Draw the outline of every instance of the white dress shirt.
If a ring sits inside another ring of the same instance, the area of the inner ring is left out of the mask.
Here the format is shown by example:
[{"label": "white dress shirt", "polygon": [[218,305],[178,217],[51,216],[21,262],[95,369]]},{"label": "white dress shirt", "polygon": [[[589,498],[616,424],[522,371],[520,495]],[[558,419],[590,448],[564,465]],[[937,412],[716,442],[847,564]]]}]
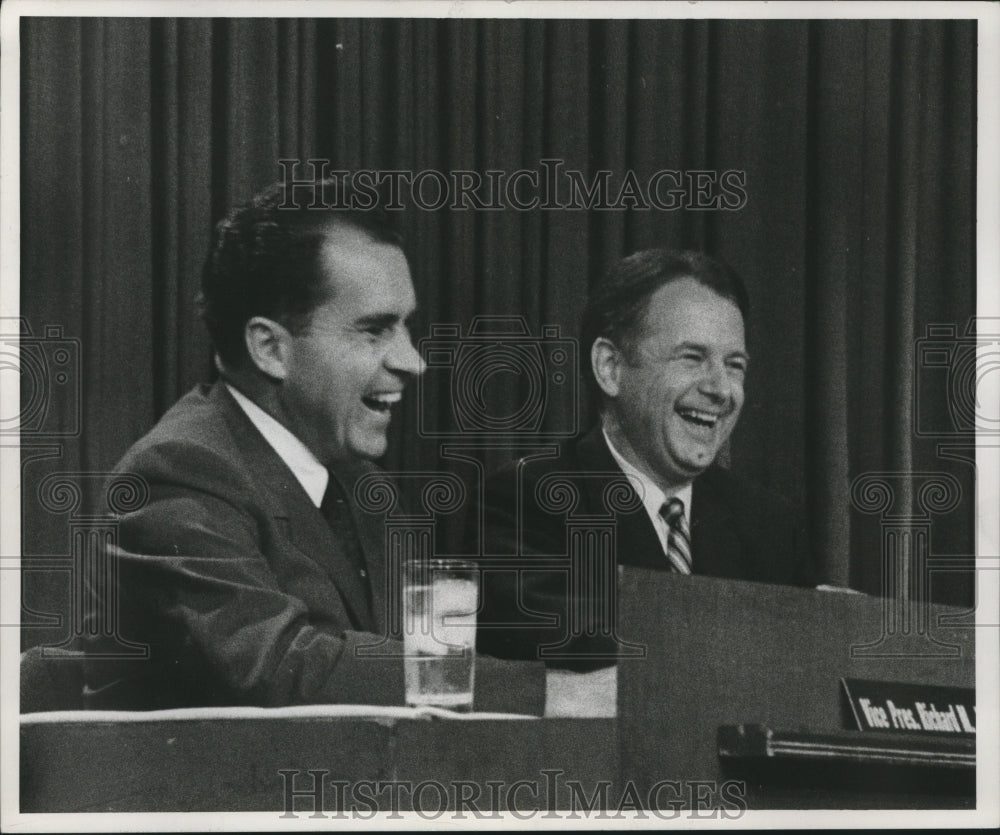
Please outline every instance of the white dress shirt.
[{"label": "white dress shirt", "polygon": [[316,507],[320,508],[329,480],[329,473],[306,446],[289,430],[255,403],[228,383],[226,387],[254,425],[292,472]]},{"label": "white dress shirt", "polygon": [[685,520],[690,531],[690,513],[692,494],[692,487],[690,483],[668,494],[622,456],[614,446],[606,430],[602,427],[604,438],[615,461],[640,495],[645,509],[655,529],[664,553],[667,553],[668,536],[669,532],[667,522],[660,513],[663,503],[674,496],[683,502]]}]

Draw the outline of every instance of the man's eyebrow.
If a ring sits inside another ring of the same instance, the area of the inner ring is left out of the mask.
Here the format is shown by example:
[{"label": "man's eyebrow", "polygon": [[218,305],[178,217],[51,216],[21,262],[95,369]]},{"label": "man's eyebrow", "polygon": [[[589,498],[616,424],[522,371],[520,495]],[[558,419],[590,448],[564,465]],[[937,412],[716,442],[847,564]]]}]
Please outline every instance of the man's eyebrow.
[{"label": "man's eyebrow", "polygon": [[360,328],[371,327],[389,327],[397,323],[401,319],[397,314],[387,313],[381,314],[373,314],[360,317],[355,321],[355,325]]},{"label": "man's eyebrow", "polygon": [[[709,351],[709,347],[701,343],[689,341],[684,341],[675,346],[674,351],[695,350],[705,354]],[[739,357],[749,362],[751,356],[743,349],[727,352],[726,357]]]}]

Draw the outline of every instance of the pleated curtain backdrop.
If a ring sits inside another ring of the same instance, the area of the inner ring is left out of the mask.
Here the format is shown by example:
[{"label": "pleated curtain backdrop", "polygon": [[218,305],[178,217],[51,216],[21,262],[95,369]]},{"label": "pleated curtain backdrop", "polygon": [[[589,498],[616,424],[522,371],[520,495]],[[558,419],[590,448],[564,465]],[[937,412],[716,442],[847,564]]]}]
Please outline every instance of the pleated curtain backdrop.
[{"label": "pleated curtain backdrop", "polygon": [[[415,337],[426,336],[435,322],[469,326],[475,315],[522,315],[532,330],[557,324],[562,336],[576,337],[588,283],[624,254],[650,246],[705,248],[733,263],[749,283],[752,363],[744,412],[729,449],[730,465],[803,505],[827,581],[878,592],[882,581],[879,516],[852,510],[850,485],[863,472],[948,472],[964,491],[959,508],[934,517],[934,554],[972,554],[973,470],[970,461],[938,456],[934,440],[914,432],[915,343],[932,323],[952,324],[961,332],[975,309],[975,21],[746,21],[111,19],[36,18],[22,20],[21,312],[38,335],[51,323],[81,341],[82,429],[51,453],[24,451],[25,485],[51,471],[106,471],[179,395],[212,375],[210,346],[192,305],[212,226],[230,206],[281,177],[280,159],[327,159],[332,169],[517,171],[551,158],[589,178],[608,169],[617,184],[631,170],[642,184],[660,169],[745,172],[746,205],[738,210],[521,211],[413,210],[404,219],[422,318]],[[394,424],[388,469],[445,468],[436,442],[416,437],[417,401],[411,396]],[[66,551],[66,523],[28,498],[23,507],[24,554]],[[936,591],[947,600],[971,601],[971,581],[966,577]],[[72,396],[54,393],[53,420],[72,422]],[[556,401],[546,419],[557,423],[573,418],[574,402]],[[939,398],[923,414],[947,423],[947,404]],[[913,479],[902,478],[902,508],[913,502]],[[581,424],[594,417],[593,404],[583,401]]]}]

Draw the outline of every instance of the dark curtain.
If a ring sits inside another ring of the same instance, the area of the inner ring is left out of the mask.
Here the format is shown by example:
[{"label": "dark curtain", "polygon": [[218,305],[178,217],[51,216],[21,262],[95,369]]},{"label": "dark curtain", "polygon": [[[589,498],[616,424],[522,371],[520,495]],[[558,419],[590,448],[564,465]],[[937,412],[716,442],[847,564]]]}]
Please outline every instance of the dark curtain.
[{"label": "dark curtain", "polygon": [[[617,185],[631,171],[643,183],[659,169],[745,172],[746,205],[735,210],[413,211],[404,219],[422,316],[417,339],[442,322],[468,328],[476,315],[521,315],[533,335],[546,324],[574,339],[589,282],[625,253],[658,245],[707,249],[733,263],[749,283],[751,365],[745,409],[727,455],[732,466],[803,505],[827,582],[880,592],[883,517],[852,506],[851,483],[866,472],[892,473],[895,510],[920,516],[921,474],[950,473],[963,491],[959,507],[933,515],[933,555],[972,555],[973,475],[969,451],[938,455],[942,438],[971,446],[972,433],[941,435],[955,426],[945,397],[914,400],[923,376],[945,373],[918,365],[919,342],[930,325],[948,325],[960,337],[975,309],[975,107],[976,27],[974,21],[211,20],[35,18],[21,21],[21,313],[36,340],[78,339],[80,391],[45,382],[46,426],[23,441],[24,556],[68,554],[70,512],[40,498],[46,474],[104,472],[186,389],[212,375],[210,345],[191,305],[212,226],[231,206],[281,176],[278,159],[328,159],[334,169],[515,171],[554,158],[588,178],[608,169]],[[387,469],[451,469],[436,440],[417,436],[418,411],[449,408],[411,398],[395,421]],[[549,426],[593,420],[593,404],[570,391],[546,405]],[[971,579],[953,577],[933,590],[942,600],[971,601]],[[490,448],[482,459],[488,468],[514,453]],[[942,428],[937,436],[919,431],[918,420]],[[55,604],[26,602],[31,610],[51,611]]]}]

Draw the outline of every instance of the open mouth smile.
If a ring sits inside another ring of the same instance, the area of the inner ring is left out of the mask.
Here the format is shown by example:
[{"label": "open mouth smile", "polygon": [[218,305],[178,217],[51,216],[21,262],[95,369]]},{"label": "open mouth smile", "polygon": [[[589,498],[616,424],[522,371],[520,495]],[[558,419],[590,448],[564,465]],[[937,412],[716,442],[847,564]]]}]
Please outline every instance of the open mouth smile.
[{"label": "open mouth smile", "polygon": [[366,407],[373,411],[383,413],[387,413],[393,404],[399,402],[402,398],[402,392],[393,392],[389,393],[382,393],[363,396],[362,401]]},{"label": "open mouth smile", "polygon": [[707,428],[714,428],[722,415],[693,408],[677,408],[677,414],[686,422],[695,426]]}]

